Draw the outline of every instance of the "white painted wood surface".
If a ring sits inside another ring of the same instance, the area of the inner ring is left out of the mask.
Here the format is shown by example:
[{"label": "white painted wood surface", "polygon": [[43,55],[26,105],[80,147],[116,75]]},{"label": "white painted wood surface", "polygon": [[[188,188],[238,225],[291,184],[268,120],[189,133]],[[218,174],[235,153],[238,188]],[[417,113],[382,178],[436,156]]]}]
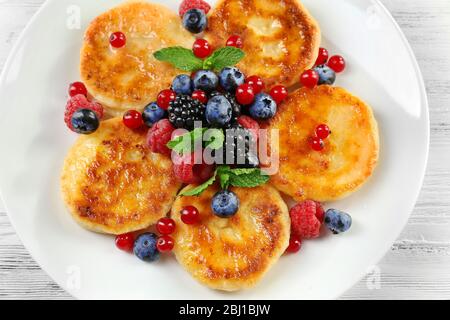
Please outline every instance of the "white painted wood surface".
[{"label": "white painted wood surface", "polygon": [[[345,299],[450,299],[450,0],[382,0],[404,31],[416,54],[426,82],[431,110],[431,146],[430,159],[424,186],[419,200],[407,227],[378,266],[380,272],[379,285],[376,277],[369,276],[361,281],[344,295]],[[0,203],[0,299],[70,299],[71,297],[48,277],[33,260],[22,245]],[[28,21],[45,0],[0,0],[0,70],[2,69],[10,50]]]}]

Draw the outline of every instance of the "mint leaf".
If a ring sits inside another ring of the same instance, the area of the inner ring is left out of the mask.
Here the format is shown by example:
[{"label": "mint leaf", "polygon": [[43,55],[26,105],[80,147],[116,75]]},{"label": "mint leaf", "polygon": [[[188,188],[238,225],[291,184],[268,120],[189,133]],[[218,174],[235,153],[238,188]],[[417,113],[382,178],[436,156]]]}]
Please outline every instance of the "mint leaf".
[{"label": "mint leaf", "polygon": [[248,168],[250,169],[241,168],[237,168],[239,169],[233,169],[232,172],[235,175],[250,175],[255,173],[255,171],[260,171],[260,169]]},{"label": "mint leaf", "polygon": [[163,62],[167,62],[171,64],[178,69],[190,72],[199,70],[203,68],[203,61],[195,56],[192,50],[177,46],[178,47],[171,47],[162,49],[158,51],[154,52],[153,56],[158,60]]},{"label": "mint leaf", "polygon": [[228,189],[229,185],[231,170],[232,169],[228,166],[221,166],[217,169],[221,186],[222,189]]},{"label": "mint leaf", "polygon": [[240,62],[244,58],[245,54],[241,49],[234,47],[226,47],[216,50],[210,57],[203,61],[203,69],[212,69],[218,71],[226,67],[233,66]]},{"label": "mint leaf", "polygon": [[216,179],[217,173],[217,169],[215,173],[209,180],[202,184],[196,187],[185,192],[180,193],[181,196],[198,196],[202,194],[209,186],[213,185]]},{"label": "mint leaf", "polygon": [[236,169],[231,171],[231,173],[229,182],[231,186],[238,187],[251,188],[259,186],[265,184],[270,180],[269,176],[265,174],[259,169]]},{"label": "mint leaf", "polygon": [[[223,132],[223,130],[217,129],[210,129],[206,131],[205,135],[205,139],[208,139],[210,140],[206,142],[205,147],[206,147],[212,150],[217,150],[223,147],[224,142],[225,140],[225,136]],[[208,138],[213,138],[211,139]]]},{"label": "mint leaf", "polygon": [[205,131],[209,129],[206,128],[197,128],[192,131],[181,136],[179,136],[172,140],[167,143],[167,147],[181,155],[187,154],[192,152],[195,147],[195,143],[199,140],[201,140]]}]

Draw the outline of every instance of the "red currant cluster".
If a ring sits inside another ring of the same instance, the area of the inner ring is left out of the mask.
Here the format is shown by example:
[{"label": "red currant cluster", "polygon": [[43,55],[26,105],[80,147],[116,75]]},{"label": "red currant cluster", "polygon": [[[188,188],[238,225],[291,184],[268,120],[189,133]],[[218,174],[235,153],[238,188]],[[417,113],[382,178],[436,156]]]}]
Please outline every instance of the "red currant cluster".
[{"label": "red currant cluster", "polygon": [[[320,66],[322,65],[326,65],[334,71],[334,72],[339,73],[343,72],[345,70],[346,64],[345,60],[342,56],[338,55],[332,56],[330,59],[328,50],[324,48],[320,48],[317,60],[314,67]],[[318,72],[314,69],[307,70],[301,75],[300,80],[301,85],[307,88],[311,89],[317,86],[320,82],[320,76]]]},{"label": "red currant cluster", "polygon": [[[136,110],[130,110],[125,113],[123,117],[123,121],[124,125],[133,130],[141,128],[144,124],[142,113]],[[161,109],[166,110],[169,108],[171,102],[176,99],[176,93],[169,89],[167,89],[160,92],[157,98],[157,104]]]},{"label": "red currant cluster", "polygon": [[[176,223],[173,219],[165,217],[159,220],[156,225],[156,230],[161,234],[158,238],[156,246],[159,252],[164,253],[171,252],[175,245],[175,241],[171,235],[175,232],[176,228]],[[134,247],[136,239],[135,233],[125,233],[127,234],[118,235],[115,240],[116,245],[118,249],[128,252],[133,252]],[[199,221],[200,217],[198,209],[192,206],[187,206],[182,209],[180,213],[182,222],[187,225],[191,225],[195,224]]]},{"label": "red currant cluster", "polygon": [[[170,235],[174,233],[176,228],[176,224],[175,221],[169,218],[162,218],[157,222],[156,227],[157,231],[161,234],[158,238],[157,243],[157,248],[159,252],[164,253],[172,251],[174,247],[174,239]],[[135,233],[125,233],[127,234],[118,235],[115,240],[117,248],[124,251],[129,252],[133,252],[135,242],[136,238]]]},{"label": "red currant cluster", "polygon": [[316,128],[315,132],[315,136],[311,138],[310,145],[311,143],[311,148],[316,151],[322,151],[325,147],[325,145],[324,140],[328,138],[330,136],[331,132],[330,128],[325,124],[321,124]]}]

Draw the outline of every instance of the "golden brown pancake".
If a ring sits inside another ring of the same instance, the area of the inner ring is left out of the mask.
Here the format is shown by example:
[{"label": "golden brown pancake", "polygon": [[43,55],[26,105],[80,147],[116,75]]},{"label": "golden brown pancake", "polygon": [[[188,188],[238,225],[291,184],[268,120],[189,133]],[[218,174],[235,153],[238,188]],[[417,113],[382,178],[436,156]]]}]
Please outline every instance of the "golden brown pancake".
[{"label": "golden brown pancake", "polygon": [[[194,39],[192,35],[183,28],[179,16],[164,6],[144,1],[129,1],[104,13],[96,18],[86,31],[84,44],[81,53],[81,63],[80,70],[82,79],[91,95],[106,107],[107,114],[111,116],[120,116],[129,109],[141,110],[149,103],[156,100],[157,95],[161,90],[169,88],[174,77],[181,73],[170,65],[156,60],[153,56],[154,52],[166,47],[175,46],[192,47]],[[118,31],[123,32],[127,38],[126,46],[119,49],[114,49],[110,46],[109,39],[110,35]]]},{"label": "golden brown pancake", "polygon": [[[340,199],[356,191],[372,174],[378,161],[379,151],[379,137],[377,123],[370,107],[365,103],[342,88],[326,86],[320,86],[313,89],[302,88],[292,93],[284,103],[280,106],[278,114],[270,122],[267,129],[279,129],[280,139],[279,152],[280,166],[278,174],[271,178],[271,183],[279,190],[299,201],[307,199],[319,201],[330,201]],[[319,124],[327,124],[333,132],[325,142],[325,149],[320,152],[312,150],[309,140],[314,135],[315,129]]]},{"label": "golden brown pancake", "polygon": [[96,232],[112,234],[121,234],[147,228],[169,212],[172,204],[181,185],[173,174],[172,163],[169,158],[149,151],[146,146],[146,130],[134,131],[124,126],[121,119],[112,119],[102,122],[98,130],[93,134],[80,137],[67,155],[63,168],[61,180],[63,198],[72,215],[83,227]]},{"label": "golden brown pancake", "polygon": [[232,35],[240,35],[243,40],[243,46],[246,56],[238,66],[247,76],[258,75],[262,77],[269,88],[276,84],[282,84],[286,86],[290,86],[299,81],[299,77],[303,71],[312,67],[317,58],[321,38],[319,26],[303,5],[297,0],[221,0],[213,10],[208,21],[209,25],[206,35],[214,47],[220,47],[225,45],[228,38]]},{"label": "golden brown pancake", "polygon": [[[285,251],[289,243],[290,231],[290,221],[288,209],[277,190],[267,185],[252,189],[238,188],[232,188],[240,200],[240,208],[235,216],[228,219],[220,218],[214,215],[211,208],[211,199],[219,189],[215,186],[210,188],[198,197],[178,197],[172,209],[171,217],[177,222],[177,229],[174,235],[175,241],[175,247],[174,251],[177,259],[192,276],[201,283],[213,289],[228,291],[235,291],[252,287],[257,284]],[[194,225],[185,225],[180,218],[180,212],[184,206],[196,206],[200,213],[200,221]]]}]

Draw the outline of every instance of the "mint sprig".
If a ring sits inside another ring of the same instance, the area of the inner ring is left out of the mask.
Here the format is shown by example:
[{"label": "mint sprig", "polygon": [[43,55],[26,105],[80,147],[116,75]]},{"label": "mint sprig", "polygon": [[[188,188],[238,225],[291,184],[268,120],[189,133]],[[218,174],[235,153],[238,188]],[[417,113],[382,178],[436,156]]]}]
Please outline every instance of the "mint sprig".
[{"label": "mint sprig", "polygon": [[245,53],[241,49],[233,47],[224,47],[217,50],[209,57],[207,59],[203,60],[197,57],[193,54],[192,50],[181,47],[173,47],[165,48],[155,52],[153,54],[156,59],[160,61],[169,63],[178,69],[189,72],[192,72],[204,69],[219,71],[225,67],[233,66],[240,62],[245,57]]},{"label": "mint sprig", "polygon": [[167,147],[177,153],[181,155],[189,154],[194,151],[196,144],[201,141],[203,147],[203,137],[205,136],[210,139],[204,143],[204,147],[213,150],[217,150],[223,147],[225,137],[223,131],[218,129],[197,128],[183,135],[177,137],[173,139],[167,143]]},{"label": "mint sprig", "polygon": [[177,137],[173,139],[167,143],[167,147],[177,153],[181,155],[191,153],[194,149],[196,142],[202,139],[203,135],[207,128],[197,128],[192,131],[185,134]]},{"label": "mint sprig", "polygon": [[180,193],[181,196],[197,196],[203,193],[209,186],[213,185],[216,179],[217,173],[217,169],[216,171],[212,177],[206,182],[201,185],[187,191]]},{"label": "mint sprig", "polygon": [[180,194],[182,196],[198,196],[202,194],[209,186],[213,185],[218,176],[222,189],[227,189],[230,185],[236,187],[249,188],[253,188],[264,184],[269,181],[269,176],[262,172],[261,169],[256,168],[254,169],[232,169],[228,166],[219,166],[216,170],[212,178],[206,182],[194,188]]},{"label": "mint sprig", "polygon": [[191,50],[182,47],[176,46],[178,47],[171,47],[159,50],[154,53],[154,57],[159,61],[166,62],[171,64],[178,69],[189,72],[199,70],[203,68],[203,60],[195,56]]}]

